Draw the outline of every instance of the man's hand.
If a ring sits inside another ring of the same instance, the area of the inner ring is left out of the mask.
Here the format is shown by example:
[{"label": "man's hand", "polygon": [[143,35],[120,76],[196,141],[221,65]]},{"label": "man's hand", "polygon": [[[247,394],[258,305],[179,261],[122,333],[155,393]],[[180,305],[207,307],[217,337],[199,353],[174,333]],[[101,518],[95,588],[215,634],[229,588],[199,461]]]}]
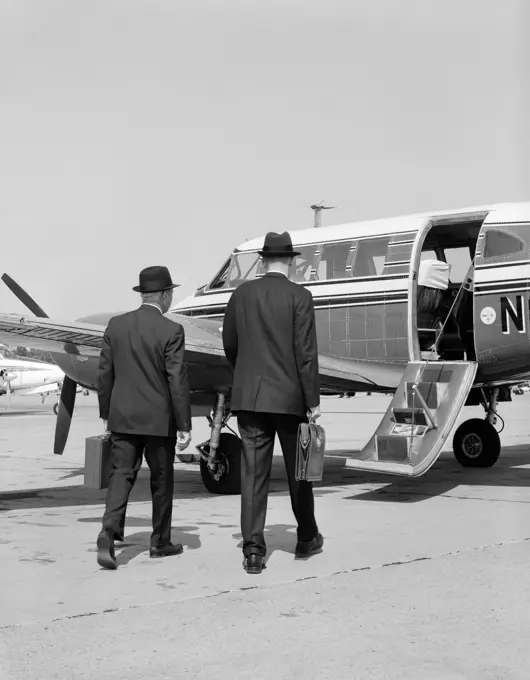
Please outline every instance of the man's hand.
[{"label": "man's hand", "polygon": [[108,424],[108,420],[103,419],[104,432],[105,434],[109,433]]},{"label": "man's hand", "polygon": [[191,432],[187,432],[177,431],[177,447],[179,451],[185,450],[188,446],[191,440]]},{"label": "man's hand", "polygon": [[321,412],[320,405],[313,407],[308,411],[308,417],[314,420],[321,416]]}]

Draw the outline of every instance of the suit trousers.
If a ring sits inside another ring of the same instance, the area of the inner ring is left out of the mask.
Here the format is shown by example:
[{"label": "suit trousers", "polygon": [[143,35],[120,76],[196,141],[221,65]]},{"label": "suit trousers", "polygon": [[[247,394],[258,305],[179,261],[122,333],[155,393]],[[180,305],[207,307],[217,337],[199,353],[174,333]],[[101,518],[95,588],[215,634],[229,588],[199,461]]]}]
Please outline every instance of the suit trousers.
[{"label": "suit trousers", "polygon": [[174,464],[176,441],[176,437],[160,437],[128,434],[112,433],[110,437],[112,465],[106,499],[106,508],[102,523],[102,532],[108,532],[117,538],[123,537],[127,505],[130,493],[134,485],[141,466],[143,452],[150,470],[150,485],[152,500],[152,526],[151,547],[160,547],[170,543],[173,499]]},{"label": "suit trousers", "polygon": [[238,411],[237,415],[238,427],[241,436],[243,451],[241,473],[241,524],[243,540],[243,552],[246,557],[253,552],[265,556],[266,546],[264,535],[270,477],[272,465],[275,435],[278,434],[283,454],[287,475],[292,509],[298,524],[297,537],[299,541],[310,541],[319,533],[314,514],[314,501],[312,483],[303,481],[297,482],[295,478],[295,471],[298,428],[301,422],[307,422],[305,418],[294,415],[244,411]]}]

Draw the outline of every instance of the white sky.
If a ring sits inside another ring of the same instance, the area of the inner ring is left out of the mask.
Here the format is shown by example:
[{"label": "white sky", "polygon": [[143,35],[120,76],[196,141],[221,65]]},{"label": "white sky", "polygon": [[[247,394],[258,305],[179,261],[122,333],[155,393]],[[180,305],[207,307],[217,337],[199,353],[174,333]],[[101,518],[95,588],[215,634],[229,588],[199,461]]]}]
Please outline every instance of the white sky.
[{"label": "white sky", "polygon": [[[91,312],[130,309],[138,303],[132,290],[141,267],[165,263],[181,286],[175,300],[209,280],[236,244],[269,231],[311,226],[313,215],[307,205],[324,199],[343,208],[324,213],[325,224],[433,209],[530,199],[530,52],[523,30],[530,16],[527,0],[208,0],[0,0],[0,227],[3,238],[1,268],[23,285],[52,317],[74,318]],[[26,311],[0,282],[0,311]]]}]

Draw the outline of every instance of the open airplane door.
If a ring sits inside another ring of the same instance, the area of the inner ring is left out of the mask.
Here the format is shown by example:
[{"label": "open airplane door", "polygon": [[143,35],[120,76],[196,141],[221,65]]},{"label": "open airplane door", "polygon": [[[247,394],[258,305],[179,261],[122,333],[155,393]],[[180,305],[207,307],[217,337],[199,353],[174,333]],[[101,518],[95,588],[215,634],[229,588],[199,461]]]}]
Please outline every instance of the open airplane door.
[{"label": "open airplane door", "polygon": [[454,425],[472,387],[477,369],[477,362],[455,361],[415,361],[409,363],[389,407],[375,433],[357,457],[346,459],[346,466],[354,469],[413,477],[421,476],[434,464]]}]

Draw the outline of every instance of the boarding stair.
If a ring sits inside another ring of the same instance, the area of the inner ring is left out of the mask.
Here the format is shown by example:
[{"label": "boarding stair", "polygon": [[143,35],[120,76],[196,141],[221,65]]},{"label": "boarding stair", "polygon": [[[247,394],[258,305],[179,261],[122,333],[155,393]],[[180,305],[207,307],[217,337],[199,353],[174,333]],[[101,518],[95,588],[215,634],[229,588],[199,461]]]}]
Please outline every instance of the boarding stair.
[{"label": "boarding stair", "polygon": [[473,385],[478,363],[470,361],[411,361],[407,365],[402,379],[380,424],[368,443],[358,455],[347,459],[345,466],[359,470],[415,477],[422,475],[433,465],[453,427]]}]

